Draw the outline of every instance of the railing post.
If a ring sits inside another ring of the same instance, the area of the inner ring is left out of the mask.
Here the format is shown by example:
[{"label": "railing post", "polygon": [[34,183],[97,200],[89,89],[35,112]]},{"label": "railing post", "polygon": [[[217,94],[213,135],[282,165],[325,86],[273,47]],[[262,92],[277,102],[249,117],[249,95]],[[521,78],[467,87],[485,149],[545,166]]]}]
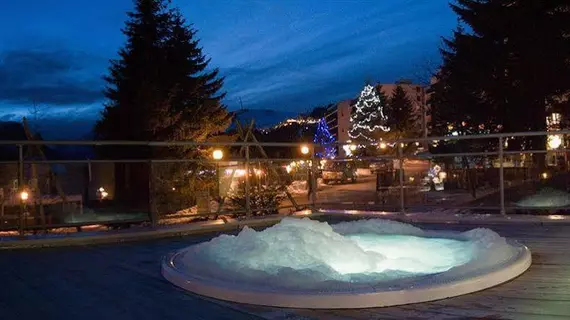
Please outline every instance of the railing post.
[{"label": "railing post", "polygon": [[158,220],[155,203],[154,200],[154,191],[155,185],[154,181],[153,162],[152,160],[149,160],[148,165],[148,170],[149,174],[148,181],[149,191],[148,189],[149,196],[148,194],[149,206],[149,215],[151,220],[151,224],[153,228],[157,226],[158,222]]},{"label": "railing post", "polygon": [[[24,191],[24,162],[23,149],[23,145],[18,145],[18,155],[19,153],[18,162],[18,188],[19,192]],[[24,218],[25,204],[23,199],[21,199],[19,193],[17,198],[20,198],[20,205],[19,223],[18,227],[19,233],[22,237],[24,234]]]},{"label": "railing post", "polygon": [[249,145],[245,145],[245,156],[246,160],[245,165],[245,173],[246,171],[245,180],[245,197],[246,215],[248,218],[251,214],[250,191],[250,160]]},{"label": "railing post", "polygon": [[311,179],[310,183],[312,184],[311,193],[311,201],[312,211],[315,211],[316,207],[316,201],[318,185],[317,172],[318,170],[314,144],[313,146],[311,156]]},{"label": "railing post", "polygon": [[504,184],[504,165],[503,167],[504,160],[503,145],[504,147],[503,137],[499,137],[499,149],[498,147],[499,153],[499,177],[500,199],[500,213],[504,215],[506,214],[505,205]]},{"label": "railing post", "polygon": [[398,146],[399,169],[399,176],[400,198],[400,211],[401,213],[405,213],[405,199],[404,178],[404,163],[402,145],[403,144],[399,143]]}]

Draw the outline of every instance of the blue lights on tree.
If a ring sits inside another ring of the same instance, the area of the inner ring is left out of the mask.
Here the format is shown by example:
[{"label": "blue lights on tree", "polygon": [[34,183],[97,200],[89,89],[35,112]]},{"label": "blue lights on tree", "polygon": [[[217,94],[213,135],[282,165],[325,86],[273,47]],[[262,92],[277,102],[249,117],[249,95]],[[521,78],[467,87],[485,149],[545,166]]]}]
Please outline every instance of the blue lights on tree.
[{"label": "blue lights on tree", "polygon": [[315,133],[313,142],[317,145],[316,150],[316,156],[320,158],[326,158],[330,159],[336,157],[336,145],[334,144],[335,140],[334,136],[330,132],[327,124],[324,118],[321,118],[317,125],[317,128]]}]

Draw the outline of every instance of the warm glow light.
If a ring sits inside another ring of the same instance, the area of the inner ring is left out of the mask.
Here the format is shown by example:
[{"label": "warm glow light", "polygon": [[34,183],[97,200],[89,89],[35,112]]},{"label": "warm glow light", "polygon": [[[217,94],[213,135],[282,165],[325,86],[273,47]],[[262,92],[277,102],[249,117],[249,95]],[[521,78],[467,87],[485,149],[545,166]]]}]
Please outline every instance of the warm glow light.
[{"label": "warm glow light", "polygon": [[415,145],[418,146],[421,144],[419,142],[415,142]]},{"label": "warm glow light", "polygon": [[439,179],[443,181],[444,180],[447,178],[447,173],[442,171],[440,173],[439,171],[438,177],[439,175]]},{"label": "warm glow light", "polygon": [[547,179],[548,177],[548,173],[547,172],[543,172],[541,175],[542,179]]},{"label": "warm glow light", "polygon": [[565,217],[561,215],[550,215],[549,214],[548,219],[555,220],[561,220],[565,219]]},{"label": "warm glow light", "polygon": [[104,192],[106,190],[102,187],[101,187],[97,190],[100,192]]},{"label": "warm glow light", "polygon": [[547,142],[549,149],[555,149],[559,148],[562,144],[562,137],[559,135],[549,135],[547,139]]},{"label": "warm glow light", "polygon": [[22,201],[25,201],[29,199],[29,195],[27,191],[23,191],[20,193],[20,197]]},{"label": "warm glow light", "polygon": [[383,142],[379,144],[380,148],[381,149],[386,149],[387,145],[387,144]]},{"label": "warm glow light", "polygon": [[414,182],[415,178],[416,177],[409,177],[409,180],[410,182]]},{"label": "warm glow light", "polygon": [[214,160],[221,160],[223,157],[223,151],[219,149],[217,149],[213,151],[212,155]]},{"label": "warm glow light", "polygon": [[102,191],[101,194],[101,198],[104,199],[108,197],[108,193],[106,191]]},{"label": "warm glow light", "polygon": [[357,146],[353,144],[349,146],[349,147],[351,151],[355,151],[357,147]]},{"label": "warm glow light", "polygon": [[303,155],[307,155],[308,154],[310,150],[308,146],[304,145],[301,148],[301,152]]},{"label": "warm glow light", "polygon": [[292,169],[290,165],[287,165],[285,168],[287,173],[289,173],[293,170]]},{"label": "warm glow light", "polygon": [[177,189],[174,187],[172,187],[172,191],[175,191]]}]

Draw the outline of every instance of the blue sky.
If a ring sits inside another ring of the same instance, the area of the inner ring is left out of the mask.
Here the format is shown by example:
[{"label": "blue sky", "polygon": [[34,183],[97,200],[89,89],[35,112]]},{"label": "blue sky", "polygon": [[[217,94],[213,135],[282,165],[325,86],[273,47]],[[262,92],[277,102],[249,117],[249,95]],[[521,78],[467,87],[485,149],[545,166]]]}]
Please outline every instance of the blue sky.
[{"label": "blue sky", "polygon": [[[446,0],[188,0],[173,0],[173,4],[180,7],[187,18],[198,30],[204,51],[211,59],[211,65],[218,68],[225,77],[226,104],[230,110],[238,109],[240,97],[246,108],[304,111],[316,106],[356,96],[365,81],[393,82],[400,78],[416,78],[427,61],[437,61],[441,36],[448,36],[456,24],[456,19]],[[46,116],[57,118],[98,118],[103,102],[101,77],[106,73],[109,59],[113,58],[125,39],[120,31],[126,17],[125,12],[133,7],[131,0],[19,0],[3,1],[0,15],[0,120],[15,118],[27,113],[33,103],[39,104]]]}]

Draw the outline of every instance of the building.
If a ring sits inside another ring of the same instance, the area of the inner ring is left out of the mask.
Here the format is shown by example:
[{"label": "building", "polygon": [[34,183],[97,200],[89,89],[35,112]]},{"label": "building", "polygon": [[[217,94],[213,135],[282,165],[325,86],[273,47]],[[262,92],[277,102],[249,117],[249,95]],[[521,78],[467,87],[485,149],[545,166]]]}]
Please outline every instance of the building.
[{"label": "building", "polygon": [[[401,80],[391,84],[376,84],[387,97],[391,97],[397,86],[401,86],[404,90],[412,103],[415,112],[418,116],[417,127],[421,130],[423,138],[428,136],[428,127],[430,120],[428,113],[428,95],[424,86],[418,84],[414,84],[409,80]],[[348,133],[351,127],[350,118],[352,107],[356,101],[355,98],[338,102],[335,106],[331,107],[325,118],[331,132],[339,142],[346,142],[350,140]]]}]

